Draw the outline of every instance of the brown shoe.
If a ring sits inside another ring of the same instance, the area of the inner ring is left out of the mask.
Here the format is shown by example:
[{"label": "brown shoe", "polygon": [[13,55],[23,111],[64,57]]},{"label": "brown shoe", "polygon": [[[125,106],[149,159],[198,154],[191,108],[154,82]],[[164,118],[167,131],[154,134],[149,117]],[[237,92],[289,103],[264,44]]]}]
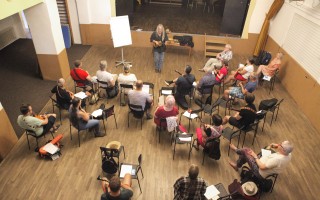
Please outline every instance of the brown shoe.
[{"label": "brown shoe", "polygon": [[230,161],[229,162],[230,166],[237,172],[238,172],[238,168],[236,164],[234,162]]}]

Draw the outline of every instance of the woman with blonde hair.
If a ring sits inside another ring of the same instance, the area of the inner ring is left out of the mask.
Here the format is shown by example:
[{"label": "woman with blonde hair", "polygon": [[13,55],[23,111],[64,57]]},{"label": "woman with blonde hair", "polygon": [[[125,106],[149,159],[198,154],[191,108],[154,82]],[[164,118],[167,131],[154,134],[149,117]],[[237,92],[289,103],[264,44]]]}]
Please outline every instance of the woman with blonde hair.
[{"label": "woman with blonde hair", "polygon": [[279,52],[273,60],[267,65],[260,65],[257,70],[256,74],[260,77],[261,71],[264,76],[270,76],[270,77],[274,76],[275,72],[280,69],[281,61],[282,61],[283,53]]},{"label": "woman with blonde hair", "polygon": [[164,53],[166,49],[166,45],[165,47],[166,42],[168,39],[168,37],[166,33],[162,24],[158,24],[157,28],[156,29],[152,34],[150,38],[150,42],[152,42],[153,46],[154,59],[155,71],[160,73],[162,68],[164,57]]},{"label": "woman with blonde hair", "polygon": [[163,118],[172,117],[176,117],[179,113],[177,106],[175,104],[175,100],[174,96],[170,95],[168,95],[165,100],[165,104],[161,106],[158,107],[155,112],[154,117],[154,122],[155,122],[157,126],[167,127],[167,124],[165,123],[161,123],[160,125],[160,119]]}]

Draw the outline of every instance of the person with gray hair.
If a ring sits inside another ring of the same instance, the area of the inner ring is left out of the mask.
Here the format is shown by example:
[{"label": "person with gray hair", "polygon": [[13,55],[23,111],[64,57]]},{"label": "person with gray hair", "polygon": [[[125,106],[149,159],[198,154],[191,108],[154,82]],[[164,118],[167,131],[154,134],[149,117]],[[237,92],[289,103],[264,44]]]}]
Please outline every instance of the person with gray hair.
[{"label": "person with gray hair", "polygon": [[112,74],[108,72],[107,71],[107,62],[106,60],[102,60],[99,65],[100,71],[99,69],[96,73],[97,80],[107,83],[108,84],[100,83],[100,86],[107,88],[109,88],[105,90],[108,95],[108,98],[112,98],[116,96],[117,96],[118,92],[117,77],[117,75],[116,74]]},{"label": "person with gray hair", "polygon": [[231,45],[230,44],[226,44],[224,50],[221,52],[217,54],[216,58],[211,58],[206,62],[205,66],[201,69],[198,70],[200,71],[204,71],[204,72],[209,70],[212,71],[216,68],[221,68],[221,67],[223,64],[223,62],[227,62],[228,63],[232,58],[233,54],[231,49],[232,49]]},{"label": "person with gray hair", "polygon": [[206,199],[204,195],[206,191],[207,185],[206,181],[202,178],[198,177],[199,172],[199,168],[197,165],[193,164],[189,167],[188,174],[188,176],[185,176],[181,177],[175,182],[174,187],[174,200],[182,200],[193,199],[202,200]]},{"label": "person with gray hair", "polygon": [[269,155],[262,155],[260,158],[251,148],[245,148],[239,149],[231,143],[230,148],[236,152],[240,156],[236,163],[230,161],[229,164],[237,171],[243,164],[248,163],[254,175],[259,178],[266,178],[269,174],[280,173],[287,167],[291,160],[291,153],[293,150],[293,144],[288,141],[284,141],[278,144],[273,143],[266,147],[266,149],[269,149],[274,152]]},{"label": "person with gray hair", "polygon": [[162,24],[158,24],[156,29],[152,34],[150,38],[150,42],[153,44],[153,48],[154,60],[155,71],[160,73],[162,68],[164,59],[164,55],[166,48],[166,42],[168,41],[168,37],[164,29],[164,27]]},{"label": "person with gray hair", "polygon": [[56,98],[58,105],[64,109],[69,109],[71,102],[74,97],[74,93],[73,93],[65,88],[65,79],[61,78],[57,80],[57,85],[52,88],[51,92],[56,94]]},{"label": "person with gray hair", "polygon": [[[123,68],[124,72],[119,74],[118,80],[119,84],[134,85],[137,81],[137,79],[135,75],[136,74],[130,73],[130,68],[133,66],[131,65],[126,64]],[[130,89],[126,89],[128,90],[124,90],[124,93],[127,94]]]}]

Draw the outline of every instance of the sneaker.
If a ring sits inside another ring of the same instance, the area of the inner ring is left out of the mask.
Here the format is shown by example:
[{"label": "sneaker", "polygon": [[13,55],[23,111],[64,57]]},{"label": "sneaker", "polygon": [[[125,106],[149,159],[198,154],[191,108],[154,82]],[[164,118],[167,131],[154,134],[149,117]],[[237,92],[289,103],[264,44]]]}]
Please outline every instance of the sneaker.
[{"label": "sneaker", "polygon": [[152,114],[148,113],[145,115],[147,116],[147,120],[152,119],[153,118]]},{"label": "sneaker", "polygon": [[170,81],[166,80],[164,81],[167,86],[171,86],[169,85],[173,83],[173,81]]}]

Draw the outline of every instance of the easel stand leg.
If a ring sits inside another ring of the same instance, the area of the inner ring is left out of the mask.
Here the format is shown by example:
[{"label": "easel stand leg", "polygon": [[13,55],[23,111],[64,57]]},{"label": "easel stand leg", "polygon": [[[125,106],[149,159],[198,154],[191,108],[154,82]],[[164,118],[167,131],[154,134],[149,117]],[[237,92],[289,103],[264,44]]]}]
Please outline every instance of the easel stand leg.
[{"label": "easel stand leg", "polygon": [[122,59],[121,57],[122,60],[120,61],[116,61],[116,67],[120,66],[118,65],[123,65],[123,66],[127,64],[131,64],[131,62],[126,62],[124,59],[123,50],[123,46],[121,49]]}]

